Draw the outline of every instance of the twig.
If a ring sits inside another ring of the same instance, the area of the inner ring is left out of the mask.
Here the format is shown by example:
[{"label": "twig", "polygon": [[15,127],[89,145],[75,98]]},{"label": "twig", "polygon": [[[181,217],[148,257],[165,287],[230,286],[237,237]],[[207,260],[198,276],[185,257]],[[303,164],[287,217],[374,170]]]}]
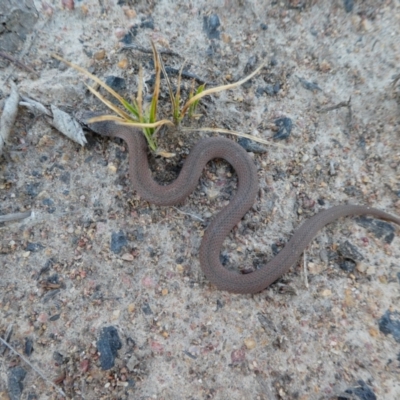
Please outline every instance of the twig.
[{"label": "twig", "polygon": [[0,51],[0,57],[2,57],[15,64],[21,68],[26,70],[38,76],[37,72],[30,67],[24,64],[10,55],[2,51]]},{"label": "twig", "polygon": [[193,214],[192,214],[182,211],[176,207],[173,207],[175,210],[182,214],[187,215],[202,222],[204,222],[204,219],[201,218]]},{"label": "twig", "polygon": [[170,66],[165,66],[165,73],[168,74],[173,75],[177,75],[178,77],[179,73],[182,77],[189,79],[193,79],[196,80],[197,83],[202,84],[207,83],[205,80],[195,74],[188,71],[184,70],[177,69]]},{"label": "twig", "polygon": [[307,289],[309,288],[308,276],[308,272],[306,263],[307,255],[305,251],[304,250],[303,257],[303,264],[304,278],[304,282]]},{"label": "twig", "polygon": [[16,213],[4,215],[0,215],[0,223],[3,222],[17,221],[20,220],[30,217],[32,213],[31,211],[26,211],[28,212]]},{"label": "twig", "polygon": [[17,88],[14,82],[10,81],[11,90],[10,94],[5,103],[2,116],[0,122],[0,156],[1,156],[3,149],[5,141],[7,140],[13,126],[14,126],[15,120],[17,115],[18,107],[19,96]]},{"label": "twig", "polygon": [[351,95],[348,101],[341,102],[333,106],[327,107],[319,110],[316,112],[323,113],[327,112],[344,107],[348,108],[348,120],[347,124],[350,132],[352,128],[351,123],[352,125],[352,114],[351,99]]},{"label": "twig", "polygon": [[323,113],[328,112],[333,110],[338,109],[342,107],[346,107],[350,109],[351,107],[350,103],[351,101],[351,96],[348,101],[344,101],[332,106],[320,109],[321,110],[318,110],[319,113]]},{"label": "twig", "polygon": [[[12,334],[13,329],[13,325],[11,324],[10,324],[7,329],[4,337],[5,341],[9,341],[10,338]],[[7,347],[3,345],[1,346],[0,347],[0,354],[3,355],[4,355],[5,352]]]},{"label": "twig", "polygon": [[[153,50],[144,47],[136,44],[127,44],[122,47],[121,50],[129,49],[133,49],[144,53],[147,54],[152,54],[153,52]],[[170,50],[158,50],[158,53],[161,54],[169,55],[174,56],[181,57],[179,54]]]},{"label": "twig", "polygon": [[43,372],[36,367],[25,357],[21,354],[5,341],[0,337],[0,341],[7,347],[17,355],[27,364],[40,376],[41,376],[43,380],[54,388],[55,388],[58,393],[65,397],[66,397],[66,394],[56,385],[45,376]]}]

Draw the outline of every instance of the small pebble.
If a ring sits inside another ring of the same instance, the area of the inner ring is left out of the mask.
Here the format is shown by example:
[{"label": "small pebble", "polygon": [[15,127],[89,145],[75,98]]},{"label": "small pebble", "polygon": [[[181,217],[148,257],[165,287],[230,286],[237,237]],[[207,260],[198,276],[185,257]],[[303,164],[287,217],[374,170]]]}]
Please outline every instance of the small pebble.
[{"label": "small pebble", "polygon": [[246,338],[245,340],[244,338],[244,343],[247,349],[250,350],[254,349],[256,347],[256,343],[254,339],[252,338]]},{"label": "small pebble", "polygon": [[132,254],[128,253],[124,253],[121,257],[122,260],[124,261],[128,261],[130,262],[134,260],[134,258]]},{"label": "small pebble", "polygon": [[93,54],[93,58],[96,60],[103,60],[105,58],[106,52],[104,49],[102,49],[98,51]]}]

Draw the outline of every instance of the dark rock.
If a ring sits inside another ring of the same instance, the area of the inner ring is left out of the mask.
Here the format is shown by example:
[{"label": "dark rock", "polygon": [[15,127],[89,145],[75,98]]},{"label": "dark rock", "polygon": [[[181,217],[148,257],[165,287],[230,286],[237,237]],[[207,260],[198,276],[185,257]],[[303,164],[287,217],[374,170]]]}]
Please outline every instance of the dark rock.
[{"label": "dark rock", "polygon": [[37,252],[45,248],[46,247],[39,243],[34,243],[28,242],[25,248],[25,251],[36,252]]},{"label": "dark rock", "polygon": [[22,46],[26,39],[27,35],[31,33],[38,18],[38,14],[32,1],[9,0],[7,1],[0,1],[0,48],[4,51],[12,54],[22,48]]},{"label": "dark rock", "polygon": [[153,18],[150,16],[148,17],[146,17],[142,18],[142,20],[140,24],[140,28],[151,29],[153,30],[155,27]]},{"label": "dark rock", "polygon": [[116,254],[119,254],[124,246],[127,244],[127,239],[125,233],[121,231],[119,232],[113,232],[111,238],[111,251]]},{"label": "dark rock", "polygon": [[279,128],[277,133],[273,136],[274,139],[281,140],[286,139],[290,136],[292,127],[292,121],[291,119],[287,117],[283,117],[276,120],[275,121],[275,125]]},{"label": "dark rock", "polygon": [[364,257],[362,255],[353,244],[346,240],[346,241],[340,244],[338,248],[339,253],[344,259],[348,259],[354,261],[359,261],[363,260]]},{"label": "dark rock", "polygon": [[255,69],[258,62],[258,58],[257,55],[252,55],[254,56],[250,56],[244,68],[244,74],[247,75],[253,72]]},{"label": "dark rock", "polygon": [[388,310],[385,313],[380,319],[379,322],[379,327],[380,331],[386,335],[391,334],[392,334],[394,339],[399,343],[400,343],[400,313],[396,311],[392,312]]},{"label": "dark rock", "polygon": [[22,383],[26,375],[26,371],[21,367],[18,366],[11,369],[10,370],[8,376],[8,392],[10,399],[11,400],[19,400],[22,394],[23,389],[23,385]]},{"label": "dark rock", "polygon": [[278,91],[279,93],[281,87],[279,82],[276,82],[273,86],[273,93],[274,95],[278,94]]},{"label": "dark rock", "polygon": [[192,359],[197,359],[197,357],[198,356],[194,355],[188,351],[187,350],[183,350],[183,353]]},{"label": "dark rock", "polygon": [[216,310],[217,312],[220,308],[221,310],[224,306],[224,303],[219,299],[217,299],[216,304],[217,305]]},{"label": "dark rock", "polygon": [[220,32],[218,29],[220,25],[220,21],[218,15],[214,14],[209,15],[211,16],[205,16],[203,19],[203,31],[205,31],[209,39],[220,39]]},{"label": "dark rock", "polygon": [[37,196],[38,195],[38,191],[39,183],[28,183],[26,186],[26,194],[31,197],[33,198]]},{"label": "dark rock", "polygon": [[270,61],[270,66],[274,67],[275,66],[279,63],[278,62],[276,58],[277,57],[272,57]]},{"label": "dark rock", "polygon": [[354,0],[343,0],[344,7],[346,12],[349,13],[352,11],[353,11],[354,4]]},{"label": "dark rock", "polygon": [[27,337],[26,339],[25,337],[25,343],[24,354],[25,354],[29,357],[32,353],[34,349],[33,348],[33,341],[32,339]]},{"label": "dark rock", "polygon": [[[124,37],[119,41],[122,43],[126,45],[132,44],[133,42],[134,37],[137,35],[137,25],[133,26],[128,33],[124,35]],[[133,28],[136,27],[136,29]]]},{"label": "dark rock", "polygon": [[136,241],[142,242],[144,239],[145,238],[144,229],[142,226],[138,226],[133,232],[134,237]]},{"label": "dark rock", "polygon": [[50,206],[54,204],[54,201],[53,200],[49,198],[46,198],[42,200],[42,204],[48,206]]},{"label": "dark rock", "polygon": [[339,267],[346,272],[353,272],[356,266],[356,263],[352,260],[346,259],[340,262],[339,263]]},{"label": "dark rock", "polygon": [[267,95],[272,96],[275,94],[274,87],[274,86],[270,84],[264,87],[264,91]]},{"label": "dark rock", "polygon": [[51,284],[58,284],[59,282],[59,277],[57,273],[56,273],[52,275],[47,278],[46,281]]},{"label": "dark rock", "polygon": [[257,87],[256,92],[257,97],[258,97],[262,96],[265,92],[265,88],[263,87],[259,87],[261,86]]},{"label": "dark rock", "polygon": [[[358,382],[359,386],[356,386],[353,388],[346,389],[343,395],[340,395],[336,398],[339,400],[349,400],[354,399],[354,395],[355,396],[361,400],[376,400],[377,398],[376,396],[370,388],[364,381],[360,380]],[[348,393],[351,397],[347,396]]]},{"label": "dark rock", "polygon": [[60,314],[56,314],[52,316],[48,319],[51,321],[55,321],[59,319],[60,318]]},{"label": "dark rock", "polygon": [[318,91],[322,91],[322,90],[316,82],[311,82],[307,81],[304,79],[300,77],[297,77],[299,80],[302,86],[307,90],[314,91],[312,92]]},{"label": "dark rock", "polygon": [[361,190],[356,187],[352,185],[351,186],[347,186],[344,188],[344,192],[349,196],[353,197],[357,197],[360,196],[360,198],[362,194]]},{"label": "dark rock", "polygon": [[277,245],[278,244],[274,243],[271,246],[272,252],[275,257],[280,251],[281,251],[282,247]]},{"label": "dark rock", "polygon": [[220,261],[223,266],[225,266],[229,263],[230,259],[229,255],[225,252],[222,252],[220,255]]},{"label": "dark rock", "polygon": [[238,142],[246,151],[256,153],[263,153],[267,152],[267,149],[263,146],[258,143],[251,140],[250,139],[241,137],[238,141]]},{"label": "dark rock", "polygon": [[143,304],[142,309],[143,313],[146,315],[152,315],[153,313],[150,307],[150,306],[147,302]]},{"label": "dark rock", "polygon": [[107,76],[106,79],[105,83],[109,86],[116,91],[120,91],[125,89],[126,87],[126,83],[125,79],[120,77],[114,76]]},{"label": "dark rock", "polygon": [[382,239],[387,243],[391,244],[394,239],[395,235],[395,228],[390,223],[380,220],[371,218],[363,216],[356,218],[356,222],[360,225],[367,229],[374,234],[377,238]]},{"label": "dark rock", "polygon": [[100,354],[100,361],[102,370],[108,370],[115,366],[115,359],[117,355],[117,351],[122,347],[122,344],[119,337],[118,332],[116,328],[112,326],[102,329],[99,340],[97,342],[97,349]]},{"label": "dark rock", "polygon": [[58,365],[62,365],[64,361],[64,356],[60,353],[56,351],[54,351],[53,354],[53,359]]},{"label": "dark rock", "polygon": [[60,180],[65,183],[68,184],[70,183],[70,172],[66,172],[61,175],[60,176]]},{"label": "dark rock", "polygon": [[261,23],[260,26],[261,29],[265,31],[266,30],[268,29],[268,25],[264,23]]}]

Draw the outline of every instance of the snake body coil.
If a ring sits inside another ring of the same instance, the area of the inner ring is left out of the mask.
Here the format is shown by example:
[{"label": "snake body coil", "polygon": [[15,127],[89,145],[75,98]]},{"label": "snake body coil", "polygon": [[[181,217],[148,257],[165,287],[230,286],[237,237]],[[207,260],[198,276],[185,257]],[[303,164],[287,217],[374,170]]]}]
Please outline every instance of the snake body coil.
[{"label": "snake body coil", "polygon": [[[147,156],[147,145],[142,133],[137,130],[108,121],[88,124],[92,130],[104,136],[121,138],[127,143],[129,151],[129,172],[132,186],[142,198],[157,205],[167,206],[182,203],[194,190],[206,163],[215,158],[225,159],[235,170],[238,176],[238,188],[236,194],[227,206],[219,212],[209,225],[203,237],[200,249],[200,265],[207,278],[220,289],[236,293],[255,293],[264,289],[288,271],[321,228],[341,217],[360,215],[370,215],[377,218],[393,222],[400,225],[400,218],[377,209],[365,206],[349,205],[336,206],[318,213],[303,223],[283,249],[278,255],[260,269],[245,275],[232,272],[224,268],[220,261],[220,252],[224,239],[254,203],[258,189],[258,182],[257,171],[254,163],[243,148],[231,140],[224,138],[209,138],[200,140],[192,150],[187,158],[177,179],[169,185],[163,186],[154,181],[149,168]],[[87,113],[83,115],[86,121],[96,115],[92,113]]]}]

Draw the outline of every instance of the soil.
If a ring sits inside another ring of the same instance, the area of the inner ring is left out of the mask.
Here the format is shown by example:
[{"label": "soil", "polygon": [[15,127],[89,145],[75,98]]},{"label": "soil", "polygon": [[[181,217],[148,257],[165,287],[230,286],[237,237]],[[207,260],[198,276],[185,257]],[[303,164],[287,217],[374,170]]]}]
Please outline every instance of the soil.
[{"label": "soil", "polygon": [[[212,216],[228,203],[236,187],[234,170],[218,159],[207,166],[196,190],[182,206],[160,208],[141,200],[129,183],[126,145],[88,132],[86,148],[76,144],[51,127],[45,119],[20,106],[16,123],[0,162],[0,215],[32,210],[32,218],[0,224],[0,337],[12,328],[7,342],[48,379],[44,380],[14,352],[0,346],[0,398],[45,399],[63,398],[48,381],[55,383],[70,399],[295,399],[308,400],[345,398],[400,399],[400,326],[399,317],[400,263],[400,233],[383,224],[374,230],[373,222],[344,218],[323,229],[290,272],[258,295],[235,295],[215,289],[204,276],[199,266],[198,251],[202,236]],[[137,94],[139,66],[143,67],[146,96],[151,95],[153,67],[150,39],[162,50],[165,65],[179,70],[185,61],[185,69],[208,83],[207,87],[236,82],[265,62],[262,72],[242,87],[214,95],[200,102],[197,119],[184,119],[182,128],[218,127],[248,133],[269,141],[265,153],[251,153],[258,168],[260,189],[256,204],[226,240],[221,256],[228,268],[252,269],[260,267],[284,245],[299,224],[321,209],[340,204],[352,203],[370,205],[400,216],[399,84],[393,83],[400,70],[400,2],[395,0],[336,1],[261,1],[231,0],[208,2],[86,0],[34,2],[39,18],[13,57],[36,71],[37,75],[1,58],[2,105],[9,92],[9,80],[16,82],[19,93],[72,113],[84,109],[105,110],[85,87],[86,77],[50,57],[54,52],[105,80],[111,76],[121,78],[119,92],[128,98]],[[171,180],[178,174],[180,164],[199,137],[216,134],[169,129],[159,131],[159,146],[177,155],[171,159],[152,158],[152,166],[158,181]],[[292,125],[289,137],[274,139],[279,118],[289,118]],[[164,80],[158,118],[169,118],[170,100]],[[12,371],[21,366],[27,374],[19,383],[22,395],[12,393]],[[187,96],[192,80],[182,78],[182,95]],[[110,370],[101,358],[108,352]],[[123,50],[123,43],[134,46]],[[352,249],[350,257],[343,248]],[[108,350],[98,351],[104,343]]]}]

